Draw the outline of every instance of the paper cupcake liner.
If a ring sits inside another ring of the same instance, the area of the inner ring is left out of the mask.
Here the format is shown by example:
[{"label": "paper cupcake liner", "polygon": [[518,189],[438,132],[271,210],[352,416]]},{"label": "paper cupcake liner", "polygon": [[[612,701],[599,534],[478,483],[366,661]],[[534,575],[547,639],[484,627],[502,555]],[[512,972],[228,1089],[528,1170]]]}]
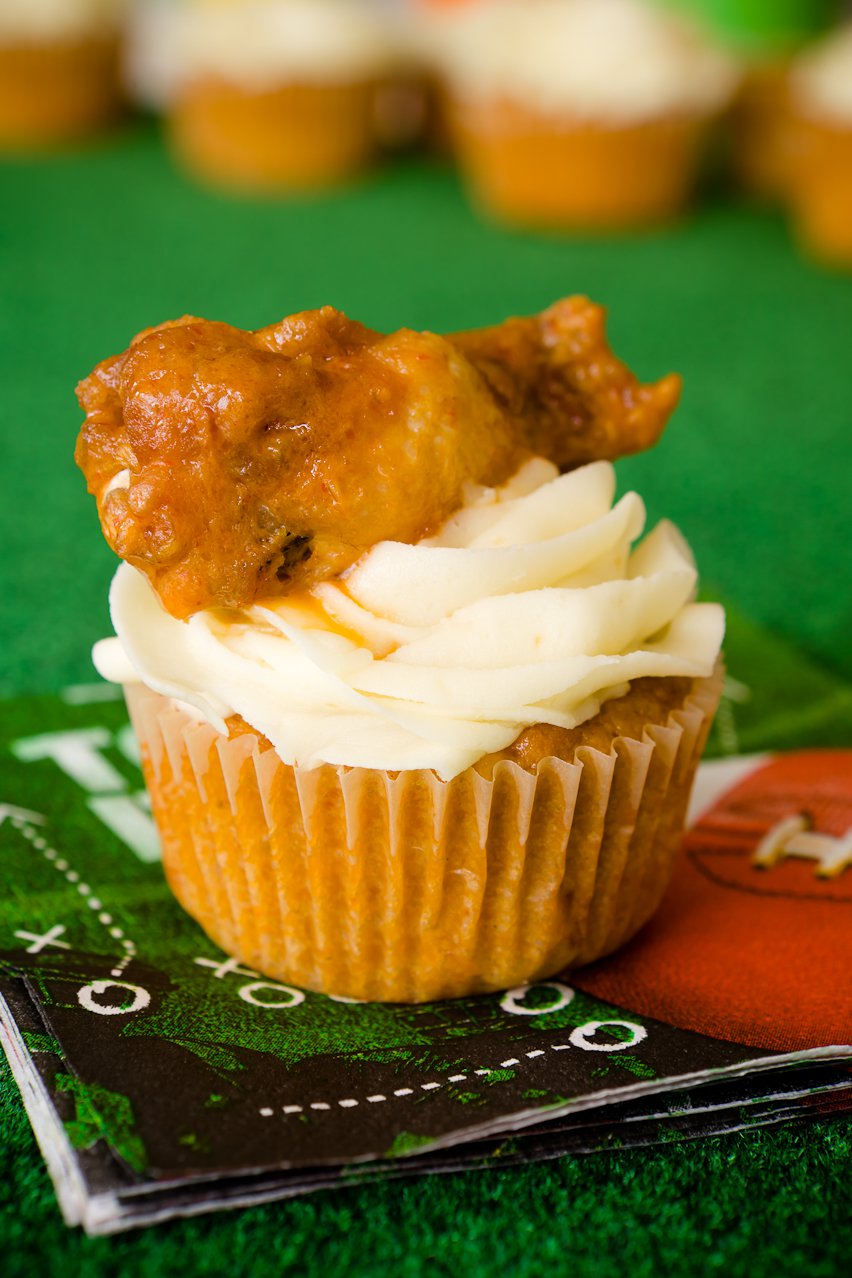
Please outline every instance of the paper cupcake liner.
[{"label": "paper cupcake liner", "polygon": [[475,199],[497,218],[522,225],[588,229],[638,226],[670,220],[680,213],[690,198],[707,136],[713,122],[711,117],[675,114],[633,124],[599,124],[569,117],[550,116],[508,101],[482,102],[457,99],[449,104],[459,161]]},{"label": "paper cupcake liner", "polygon": [[792,157],[787,191],[795,233],[805,249],[821,260],[844,267],[852,267],[852,127],[807,115],[797,109],[792,118]]},{"label": "paper cupcake liner", "polygon": [[87,37],[64,40],[26,41],[0,44],[0,149],[11,150],[54,146],[85,137],[107,126],[118,113],[120,105],[118,40],[114,36],[95,34]]},{"label": "paper cupcake liner", "polygon": [[516,986],[598,958],[626,941],[654,912],[668,883],[694,775],[721,690],[721,671],[696,682],[680,706],[644,729],[641,739],[617,737],[609,754],[583,746],[569,760],[547,757],[531,772],[503,759],[488,780],[472,768],[446,783],[427,770],[394,773],[326,765],[309,771],[283,764],[266,741],[249,732],[227,739],[170,701],[137,684],[126,690],[162,842],[166,875],[177,898],[217,944],[252,969],[276,980],[355,999],[416,1002]]},{"label": "paper cupcake liner", "polygon": [[308,189],[332,184],[355,175],[372,161],[377,148],[373,117],[377,86],[372,82],[313,84],[285,84],[278,88],[253,92],[220,81],[204,80],[188,86],[173,107],[170,123],[171,138],[179,157],[193,173],[216,183],[243,189],[267,190]]}]

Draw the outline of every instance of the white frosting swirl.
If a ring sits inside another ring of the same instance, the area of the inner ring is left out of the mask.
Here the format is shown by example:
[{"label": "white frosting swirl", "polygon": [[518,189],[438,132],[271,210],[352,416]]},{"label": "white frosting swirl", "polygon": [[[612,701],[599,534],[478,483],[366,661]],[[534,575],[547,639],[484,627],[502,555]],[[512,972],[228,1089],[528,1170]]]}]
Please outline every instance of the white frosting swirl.
[{"label": "white frosting swirl", "polygon": [[472,488],[465,506],[434,536],[414,545],[380,542],[340,578],[302,594],[254,605],[243,612],[203,611],[183,623],[167,614],[144,575],[125,564],[118,569],[109,598],[117,638],[96,645],[95,664],[105,677],[121,683],[139,679],[155,690],[190,705],[222,732],[234,712],[270,740],[283,761],[307,767],[328,763],[391,770],[431,768],[447,780],[486,754],[507,747],[525,727],[542,722],[571,728],[595,715],[604,700],[625,693],[632,679],[647,676],[707,676],[714,667],[725,624],[720,606],[692,603],[697,575],[689,549],[674,526],[664,520],[631,552],[645,522],[644,505],[634,492],[614,504],[615,474],[609,462],[595,462],[562,476],[546,460],[531,460],[501,489]]},{"label": "white frosting swirl", "polygon": [[175,12],[173,31],[178,78],[189,80],[212,75],[250,90],[273,89],[283,82],[298,81],[332,83],[370,77],[386,70],[393,56],[393,46],[379,15],[372,5],[344,0],[190,0]]},{"label": "white frosting swirl", "polygon": [[42,41],[69,39],[87,36],[116,28],[127,0],[0,0],[0,43],[35,40]]},{"label": "white frosting swirl", "polygon": [[508,98],[549,113],[560,113],[594,121],[635,121],[683,112],[705,114],[725,106],[736,86],[738,74],[735,61],[682,18],[643,0],[480,0],[426,22],[426,40],[457,95],[467,99]]},{"label": "white frosting swirl", "polygon": [[794,64],[791,81],[793,95],[806,113],[846,127],[852,126],[852,21],[809,49]]}]

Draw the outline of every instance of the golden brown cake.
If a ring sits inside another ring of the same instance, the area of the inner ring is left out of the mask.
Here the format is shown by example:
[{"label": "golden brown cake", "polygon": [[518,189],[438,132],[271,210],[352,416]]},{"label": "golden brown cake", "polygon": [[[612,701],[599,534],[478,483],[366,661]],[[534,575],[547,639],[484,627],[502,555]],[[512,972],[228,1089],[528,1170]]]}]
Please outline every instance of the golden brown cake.
[{"label": "golden brown cake", "polygon": [[110,593],[117,638],[97,646],[97,667],[126,688],[172,890],[219,945],[270,977],[353,998],[420,1001],[512,986],[603,955],[627,939],[652,914],[668,881],[694,774],[720,690],[721,609],[693,602],[696,574],[687,546],[665,521],[641,540],[645,509],[635,492],[616,500],[612,457],[653,442],[677,399],[677,378],[643,387],[606,347],[599,308],[578,297],[538,316],[448,338],[402,330],[384,338],[330,310],[306,313],[254,334],[190,318],[142,334],[126,353],[101,364],[79,390],[88,417],[77,449],[108,538],[124,558]]}]

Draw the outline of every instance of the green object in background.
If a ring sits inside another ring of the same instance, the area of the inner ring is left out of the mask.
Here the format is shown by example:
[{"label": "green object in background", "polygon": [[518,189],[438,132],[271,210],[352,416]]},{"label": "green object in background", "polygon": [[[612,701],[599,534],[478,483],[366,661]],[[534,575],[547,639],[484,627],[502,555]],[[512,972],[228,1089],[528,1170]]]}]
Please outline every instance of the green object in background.
[{"label": "green object in background", "polygon": [[839,18],[840,0],[664,0],[670,6],[688,11],[702,18],[725,40],[744,53],[769,53],[790,51],[823,31]]}]

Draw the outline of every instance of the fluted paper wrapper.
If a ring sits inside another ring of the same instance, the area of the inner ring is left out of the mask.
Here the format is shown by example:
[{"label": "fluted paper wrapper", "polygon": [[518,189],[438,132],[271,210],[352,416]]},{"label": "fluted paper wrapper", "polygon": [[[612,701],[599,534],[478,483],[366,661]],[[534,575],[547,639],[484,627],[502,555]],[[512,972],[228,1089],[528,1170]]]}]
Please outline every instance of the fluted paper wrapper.
[{"label": "fluted paper wrapper", "polygon": [[580,746],[571,759],[545,758],[533,773],[503,759],[487,780],[472,767],[447,783],[427,769],[395,773],[327,765],[308,770],[283,764],[267,741],[250,732],[228,738],[193,718],[177,704],[137,684],[125,689],[162,841],[165,872],[176,897],[219,946],[265,976],[322,992],[360,999],[418,1002],[516,986],[592,960],[623,944],[654,912],[668,883],[693,779],[721,690],[721,671],[696,682],[680,706],[644,728],[641,739],[617,737],[609,754]]},{"label": "fluted paper wrapper", "polygon": [[373,80],[334,84],[283,83],[280,87],[247,91],[239,87],[203,80],[187,88],[174,108],[170,124],[173,143],[187,167],[206,180],[242,189],[275,190],[310,188],[344,180],[370,164],[376,150],[372,119],[376,89]]}]

